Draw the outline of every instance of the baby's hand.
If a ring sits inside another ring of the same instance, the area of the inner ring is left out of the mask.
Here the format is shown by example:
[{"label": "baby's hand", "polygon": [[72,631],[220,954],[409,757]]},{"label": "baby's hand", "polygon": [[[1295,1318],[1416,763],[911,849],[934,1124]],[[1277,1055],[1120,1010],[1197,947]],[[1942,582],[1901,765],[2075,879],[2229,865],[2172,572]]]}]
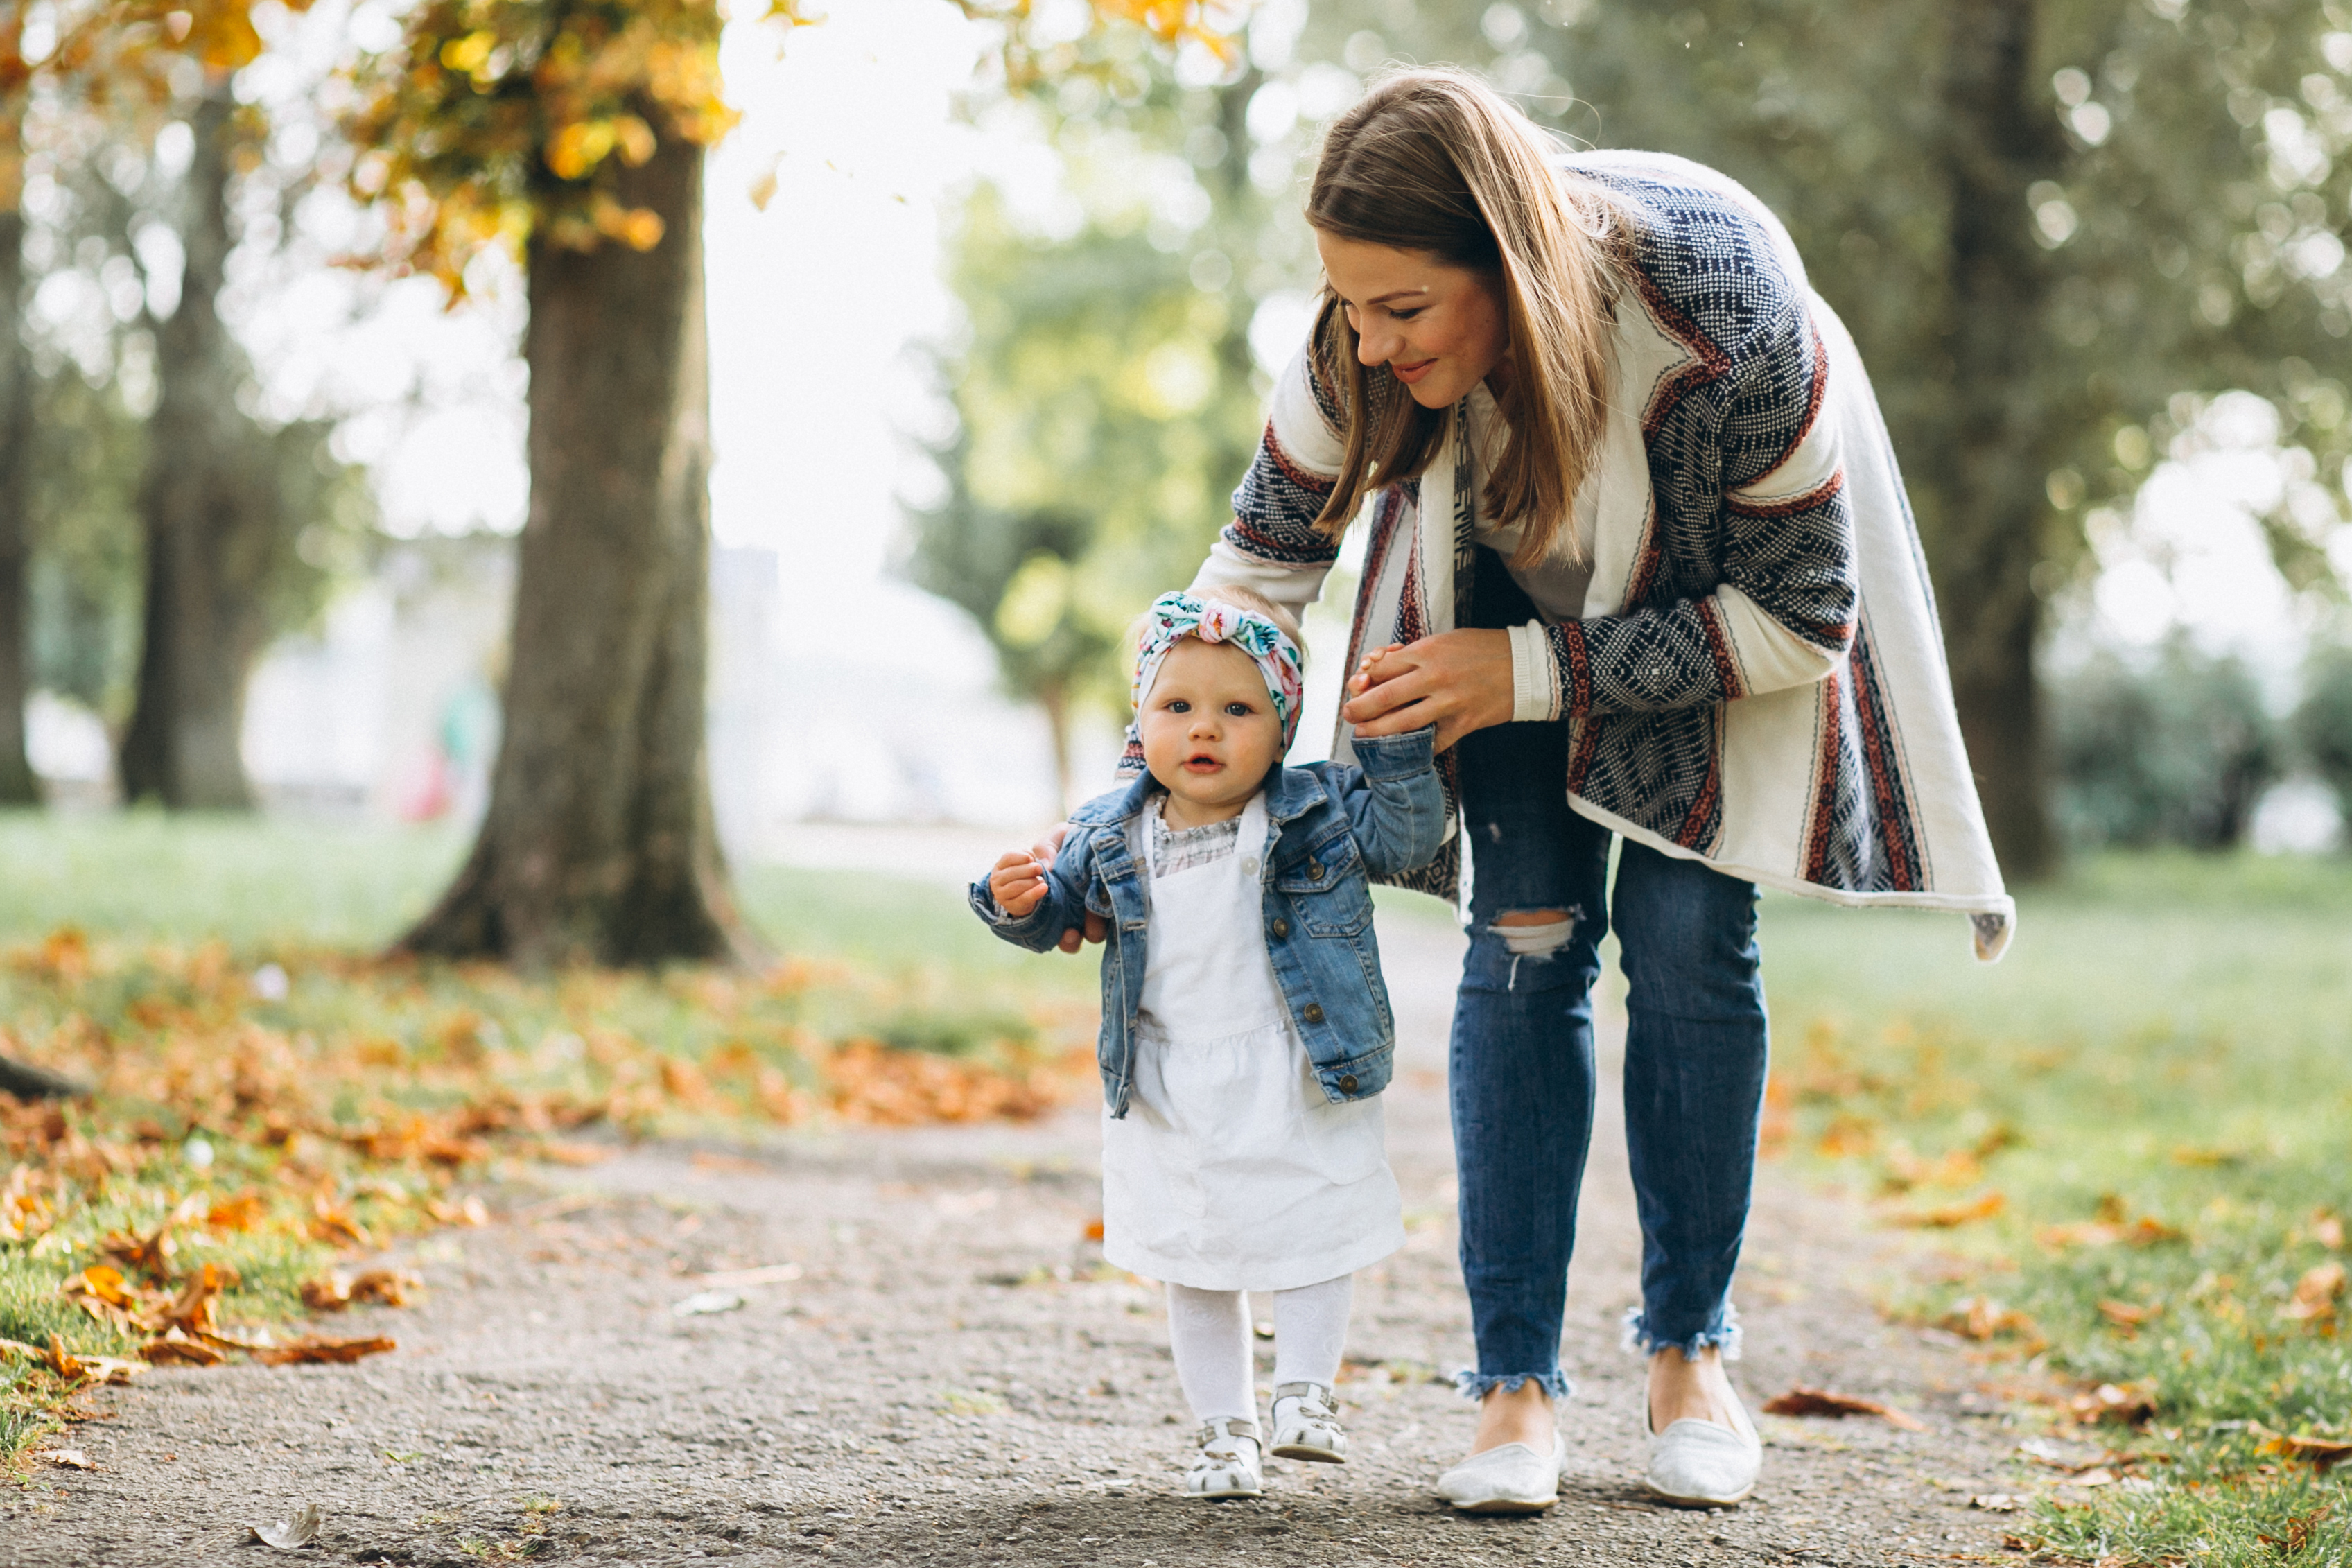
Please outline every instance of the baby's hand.
[{"label": "baby's hand", "polygon": [[1348,684],[1351,693],[1360,695],[1387,678],[1377,675],[1377,668],[1386,656],[1401,650],[1404,644],[1391,643],[1365,652]]},{"label": "baby's hand", "polygon": [[999,907],[1016,919],[1025,917],[1036,908],[1047,892],[1043,863],[1031,852],[1013,850],[1001,857],[989,877],[989,889]]}]

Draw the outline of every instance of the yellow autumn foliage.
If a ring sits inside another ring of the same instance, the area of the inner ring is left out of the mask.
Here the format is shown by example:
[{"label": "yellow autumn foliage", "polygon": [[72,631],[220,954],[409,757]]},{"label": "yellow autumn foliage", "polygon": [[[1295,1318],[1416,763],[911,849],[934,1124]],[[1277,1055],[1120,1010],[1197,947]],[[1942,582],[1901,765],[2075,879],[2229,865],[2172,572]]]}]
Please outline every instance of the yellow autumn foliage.
[{"label": "yellow autumn foliage", "polygon": [[[354,196],[377,207],[386,226],[383,262],[396,272],[434,276],[455,300],[464,297],[466,266],[487,247],[520,255],[530,242],[583,250],[610,240],[646,251],[663,239],[662,218],[618,195],[619,172],[651,161],[665,137],[709,147],[724,137],[739,118],[725,100],[717,55],[724,13],[717,0],[420,0],[404,16],[402,45],[352,68],[356,103],[343,128],[359,153],[348,183]],[[1139,28],[1165,47],[1194,42],[1229,58],[1244,8],[1216,0],[1090,0],[1093,29]],[[1001,26],[1005,79],[1016,87],[1074,66],[1076,56],[1028,48],[1029,0],[942,0],[966,16]],[[822,21],[799,0],[769,0],[762,16],[789,29]]]}]

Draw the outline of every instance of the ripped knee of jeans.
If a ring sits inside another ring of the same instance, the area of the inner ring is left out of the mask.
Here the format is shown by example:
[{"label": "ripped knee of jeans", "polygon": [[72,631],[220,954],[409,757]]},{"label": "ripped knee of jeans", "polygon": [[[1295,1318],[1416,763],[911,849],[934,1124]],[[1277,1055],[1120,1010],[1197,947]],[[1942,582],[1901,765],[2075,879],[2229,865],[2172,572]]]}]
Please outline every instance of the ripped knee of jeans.
[{"label": "ripped knee of jeans", "polygon": [[1528,920],[1524,915],[1517,919],[1507,917],[1493,923],[1489,929],[1502,941],[1507,950],[1516,956],[1549,957],[1568,944],[1576,922],[1576,910],[1564,912],[1546,910],[1532,912],[1549,919]]},{"label": "ripped knee of jeans", "polygon": [[1559,953],[1570,942],[1580,910],[1513,911],[1499,917],[1486,929],[1500,939],[1512,958],[1508,986],[1514,990],[1520,963],[1527,958],[1549,959]]}]

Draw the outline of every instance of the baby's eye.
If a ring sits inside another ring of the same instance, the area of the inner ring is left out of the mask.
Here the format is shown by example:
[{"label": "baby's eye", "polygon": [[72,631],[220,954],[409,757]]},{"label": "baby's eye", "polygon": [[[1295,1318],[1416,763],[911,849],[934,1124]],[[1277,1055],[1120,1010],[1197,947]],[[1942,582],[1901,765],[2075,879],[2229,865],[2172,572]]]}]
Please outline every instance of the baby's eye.
[{"label": "baby's eye", "polygon": [[1224,710],[1228,716],[1239,718],[1251,716],[1255,710],[1251,704],[1244,701],[1234,701],[1227,704]]},{"label": "baby's eye", "polygon": [[1170,699],[1166,704],[1166,710],[1177,713],[1182,713],[1191,711],[1189,700],[1181,699]]}]

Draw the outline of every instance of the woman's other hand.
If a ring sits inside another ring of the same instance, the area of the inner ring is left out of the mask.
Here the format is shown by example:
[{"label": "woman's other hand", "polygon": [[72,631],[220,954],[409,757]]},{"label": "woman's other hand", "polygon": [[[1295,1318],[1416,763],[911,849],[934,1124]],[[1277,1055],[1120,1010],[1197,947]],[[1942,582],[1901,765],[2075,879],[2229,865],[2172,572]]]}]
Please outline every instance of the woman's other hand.
[{"label": "woman's other hand", "polygon": [[1435,748],[1442,752],[1470,731],[1509,721],[1515,706],[1509,633],[1499,629],[1458,629],[1401,647],[1391,645],[1367,654],[1348,683],[1351,697],[1341,711],[1359,737],[1370,738],[1397,734],[1435,724]]},{"label": "woman's other hand", "polygon": [[[1076,927],[1066,928],[1058,941],[1059,950],[1066,953],[1076,953],[1085,942],[1101,943],[1106,938],[1108,926],[1105,918],[1089,910],[1085,912],[1083,931]],[[1068,832],[1068,823],[1063,823],[1049,830],[1032,849],[1031,858],[1041,866],[1051,863],[1058,855],[1060,847]]]},{"label": "woman's other hand", "polygon": [[1024,918],[1034,911],[1047,891],[1044,865],[1033,852],[1011,851],[1000,858],[989,877],[990,892],[999,907],[1014,919]]}]

